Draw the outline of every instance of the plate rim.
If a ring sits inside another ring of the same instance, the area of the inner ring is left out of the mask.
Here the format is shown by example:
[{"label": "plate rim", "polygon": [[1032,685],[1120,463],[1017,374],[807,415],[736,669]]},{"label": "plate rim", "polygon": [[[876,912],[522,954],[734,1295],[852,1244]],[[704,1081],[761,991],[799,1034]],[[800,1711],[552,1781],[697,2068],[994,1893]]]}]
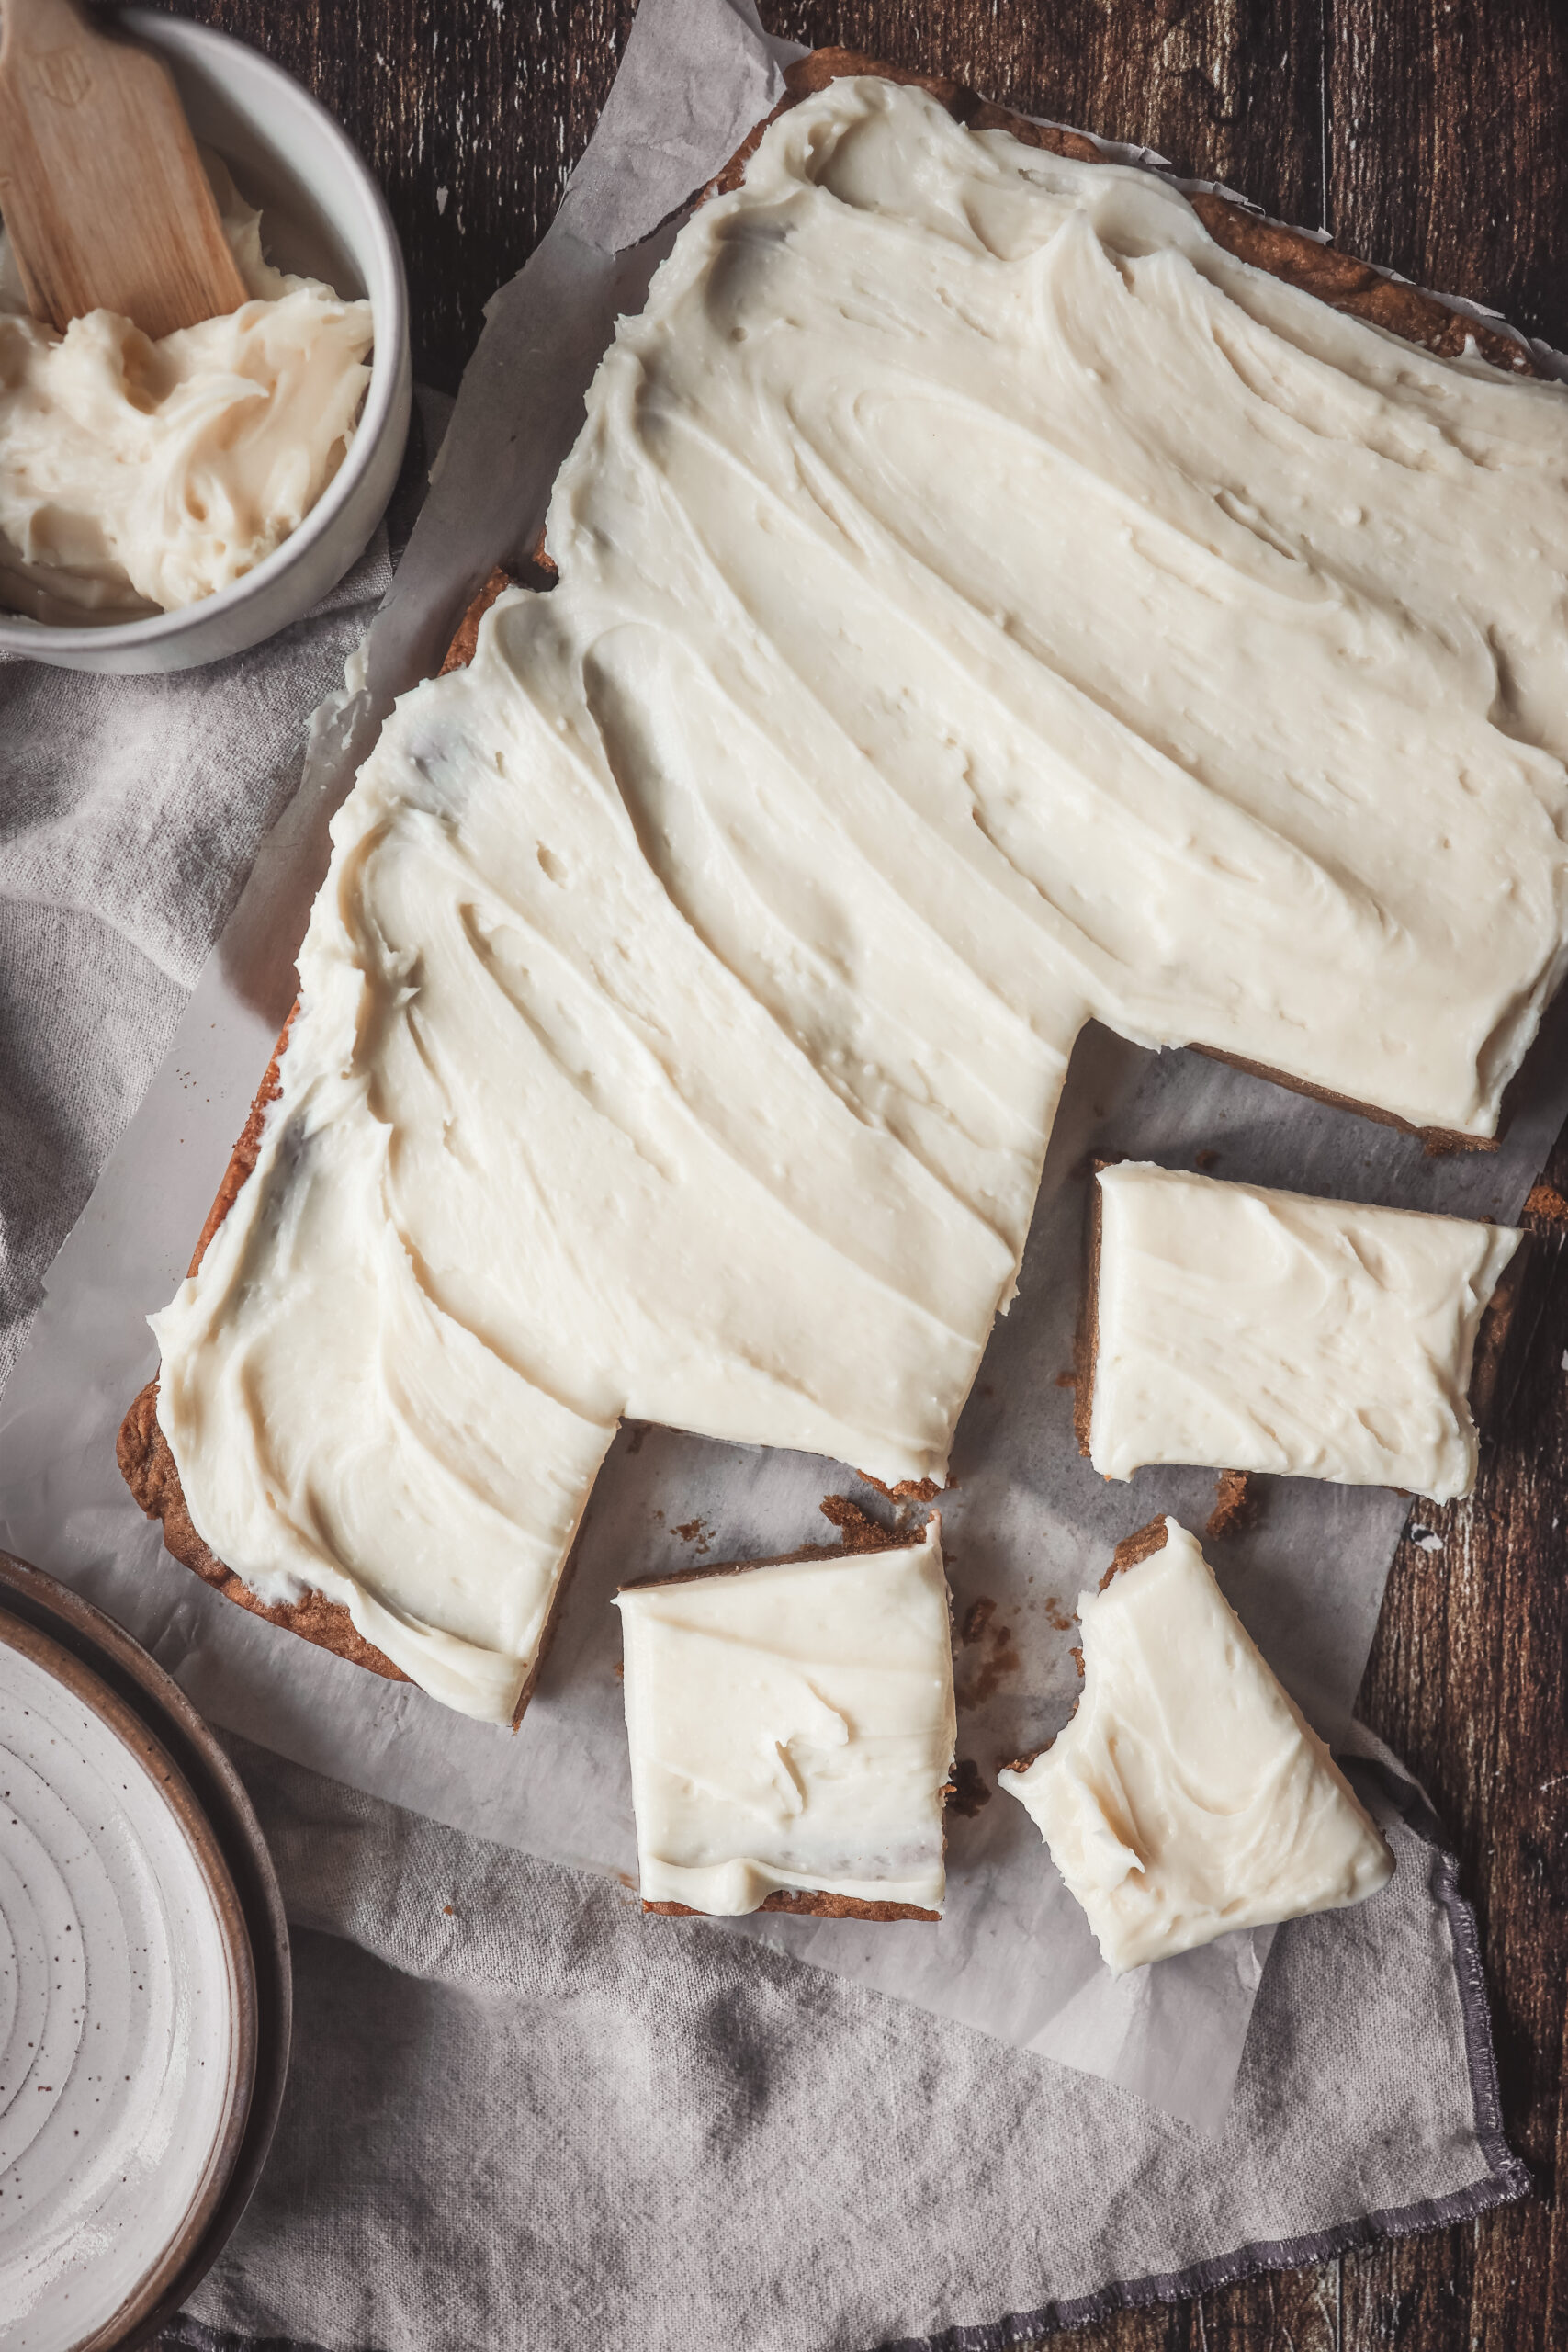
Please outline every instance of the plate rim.
[{"label": "plate rim", "polygon": [[73,2352],[127,2352],[150,2342],[178,2311],[210,2267],[250,2202],[275,2132],[285,2087],[292,2018],[289,1938],[276,1876],[249,1795],[215,1735],[172,1677],[116,1622],[54,1577],[0,1548],[0,1612],[64,1657],[68,1687],[99,1713],[148,1768],[145,1746],[163,1758],[185,1804],[173,1806],[199,1860],[204,1839],[217,1875],[204,1869],[231,1952],[248,1958],[250,1982],[242,2032],[249,2050],[250,2096],[218,2145],[220,2157],[168,2254],[112,2317],[73,2345]]},{"label": "plate rim", "polygon": [[203,2236],[240,2152],[254,2087],[256,2065],[256,1981],[249,1928],[215,1830],[162,1740],[86,1662],[40,1628],[8,1611],[0,1610],[0,1647],[27,1661],[111,1735],[170,1818],[202,1883],[223,1948],[231,2010],[231,2031],[224,2109],[217,2133],[206,2152],[201,2176],[171,2238],[160,2248],[117,2308],[88,2335],[74,2340],[72,2352],[96,2352],[117,2342],[156,2305],[185,2265],[186,2250]]}]

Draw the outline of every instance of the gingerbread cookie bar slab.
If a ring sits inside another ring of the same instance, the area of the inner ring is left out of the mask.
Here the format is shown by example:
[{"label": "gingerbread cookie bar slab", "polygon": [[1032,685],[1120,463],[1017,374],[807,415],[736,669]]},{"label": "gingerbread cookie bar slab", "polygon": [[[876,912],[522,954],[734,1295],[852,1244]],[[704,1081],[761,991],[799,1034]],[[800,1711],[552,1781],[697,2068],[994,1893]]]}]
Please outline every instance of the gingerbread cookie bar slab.
[{"label": "gingerbread cookie bar slab", "polygon": [[944,1898],[942,1814],[956,1736],[950,1621],[938,1523],[933,1518],[922,1541],[881,1550],[758,1566],[726,1566],[626,1588],[617,1596],[625,1643],[625,1690],[642,1894],[646,1908],[732,1916],[767,1906],[877,1919],[939,1917]]},{"label": "gingerbread cookie bar slab", "polygon": [[1316,1198],[1129,1161],[1099,1170],[1099,1244],[1091,1255],[1093,1356],[1089,1370],[1088,1451],[1098,1471],[1122,1479],[1146,1464],[1189,1464],[1403,1487],[1442,1502],[1471,1491],[1477,1464],[1477,1428],[1467,1400],[1480,1326],[1522,1238],[1517,1230],[1470,1220]]},{"label": "gingerbread cookie bar slab", "polygon": [[996,1311],[1010,1295],[1071,1042],[1091,1014],[1147,1043],[1197,1040],[1422,1125],[1482,1136],[1561,967],[1568,897],[1559,602],[1568,525],[1568,407],[1560,390],[1417,349],[1240,259],[1163,180],[1047,148],[918,88],[869,75],[832,81],[771,125],[737,187],[703,206],[602,366],[547,520],[558,587],[500,600],[466,669],[403,698],[334,824],[335,859],[301,956],[302,1006],[257,1164],[193,1281],[161,1318],[160,1419],[202,1541],[261,1595],[339,1594],[405,1672],[504,1719],[616,1415],[834,1455],[891,1484],[938,1476]]},{"label": "gingerbread cookie bar slab", "polygon": [[1129,1545],[1098,1592],[1079,1596],[1084,1688],[1075,1714],[1048,1748],[1001,1771],[1000,1785],[1026,1806],[1090,1925],[1107,1965],[1116,1973],[1213,1940],[1228,1931],[1364,1901],[1393,1874],[1393,1857],[1326,1750],[1281,1687],[1222,1595],[1195,1538],[1168,1517]]}]

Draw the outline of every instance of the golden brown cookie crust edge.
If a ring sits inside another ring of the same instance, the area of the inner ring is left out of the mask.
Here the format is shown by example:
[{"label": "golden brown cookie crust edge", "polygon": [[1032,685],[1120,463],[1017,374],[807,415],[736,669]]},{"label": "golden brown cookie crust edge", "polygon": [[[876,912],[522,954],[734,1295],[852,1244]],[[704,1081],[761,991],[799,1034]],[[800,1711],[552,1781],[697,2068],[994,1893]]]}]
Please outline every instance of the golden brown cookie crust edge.
[{"label": "golden brown cookie crust edge", "polygon": [[[881,1923],[908,1920],[935,1923],[941,1920],[941,1913],[913,1905],[860,1899],[822,1891],[774,1890],[757,1906],[760,1910],[832,1918],[852,1918]],[[645,1902],[641,1903],[644,1913],[650,1916],[693,1917],[716,1917],[674,1902]]]},{"label": "golden brown cookie crust edge", "polygon": [[1103,1215],[1100,1177],[1109,1160],[1098,1158],[1091,1164],[1086,1209],[1083,1281],[1074,1346],[1074,1428],[1080,1457],[1091,1459],[1093,1391],[1098,1358],[1098,1294],[1101,1266]]},{"label": "golden brown cookie crust edge", "polygon": [[[411,1678],[358,1632],[346,1607],[311,1591],[291,1603],[266,1603],[213,1553],[194,1526],[175,1462],[155,1411],[159,1382],[153,1377],[134,1398],[117,1436],[116,1453],[120,1473],[146,1517],[161,1521],[164,1544],[171,1555],[227,1599],[307,1641],[389,1680],[406,1681]],[[192,1275],[256,1165],[266,1113],[281,1091],[280,1065],[299,1006],[298,999],[288,1013],[202,1228],[188,1271]],[[442,675],[472,661],[483,616],[513,582],[500,569],[492,571],[465,614],[442,666]],[[568,1572],[564,1569],[513,1720],[518,1721],[529,1701],[558,1620]]]}]

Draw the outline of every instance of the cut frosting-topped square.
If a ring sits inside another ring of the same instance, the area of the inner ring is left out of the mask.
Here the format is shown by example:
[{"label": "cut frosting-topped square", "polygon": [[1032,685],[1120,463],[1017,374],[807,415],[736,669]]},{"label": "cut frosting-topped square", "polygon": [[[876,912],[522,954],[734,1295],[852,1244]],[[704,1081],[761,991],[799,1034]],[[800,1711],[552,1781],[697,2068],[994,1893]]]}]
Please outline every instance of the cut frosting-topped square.
[{"label": "cut frosting-topped square", "polygon": [[1169,1517],[1145,1532],[1149,1549],[1077,1600],[1085,1686],[1075,1714],[1049,1747],[999,1775],[1000,1785],[1027,1807],[1114,1974],[1208,1942],[1225,1932],[1364,1901],[1393,1874],[1393,1856],[1321,1741],[1307,1724],[1221,1593],[1196,1539]]},{"label": "cut frosting-topped square", "polygon": [[1468,1492],[1475,1481],[1478,1440],[1467,1397],[1480,1323],[1521,1238],[1517,1231],[1466,1219],[1315,1198],[1134,1162],[1100,1171],[1088,1450],[1097,1471],[1123,1480],[1145,1464],[1186,1464],[1401,1487],[1441,1501]]},{"label": "cut frosting-topped square", "polygon": [[714,1571],[624,1589],[617,1596],[625,1643],[625,1692],[644,1905],[730,1916],[769,1906],[878,1917],[940,1915],[944,1896],[943,1810],[955,1735],[949,1603],[936,1520],[919,1542],[886,1550]]}]

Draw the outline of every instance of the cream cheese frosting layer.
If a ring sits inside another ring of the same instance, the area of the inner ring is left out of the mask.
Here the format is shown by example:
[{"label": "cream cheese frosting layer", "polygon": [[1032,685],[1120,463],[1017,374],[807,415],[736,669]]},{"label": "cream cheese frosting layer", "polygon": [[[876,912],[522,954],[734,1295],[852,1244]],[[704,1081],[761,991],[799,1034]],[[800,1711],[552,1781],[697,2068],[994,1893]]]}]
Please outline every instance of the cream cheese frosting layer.
[{"label": "cream cheese frosting layer", "polygon": [[1326,1750],[1288,1697],[1220,1592],[1195,1538],[1168,1517],[1164,1546],[1078,1600],[1085,1683],[1077,1712],[1054,1743],[1021,1770],[1003,1770],[998,1782],[1029,1810],[1113,1974],[1210,1941],[1227,1931],[1360,1902],[1388,1881],[1394,1859]]},{"label": "cream cheese frosting layer", "polygon": [[334,856],[300,959],[302,1000],[258,1164],[193,1281],[156,1322],[166,1371],[159,1408],[197,1527],[269,1600],[311,1586],[400,1619],[398,1660],[419,1679],[435,1632],[519,1665],[617,1414],[832,1455],[887,1480],[938,1476],[996,1310],[1010,1298],[1069,1050],[1091,1014],[1145,1042],[1200,1040],[1417,1122],[1484,1134],[1562,960],[1568,866],[1567,401],[1561,390],[1428,357],[1231,259],[1162,181],[962,130],[922,93],[868,79],[837,84],[770,128],[739,190],[701,207],[602,365],[547,519],[559,585],[497,605],[470,666],[403,698],[333,825]]},{"label": "cream cheese frosting layer", "polygon": [[625,1648],[625,1689],[642,1897],[726,1917],[756,1909],[775,1890],[816,1891],[941,1912],[944,1893],[942,1813],[955,1736],[949,1604],[936,1521],[919,1544],[867,1555],[754,1567],[626,1589],[617,1596]]},{"label": "cream cheese frosting layer", "polygon": [[239,310],[152,341],[125,318],[100,309],[73,321],[63,334],[26,314],[26,304],[0,286],[0,603],[53,626],[133,618],[200,601],[250,571],[298,527],[338,469],[352,436],[367,382],[373,322],[368,301],[343,300],[321,281],[281,274],[262,258],[257,215],[241,203],[219,167],[224,219],[250,298]]},{"label": "cream cheese frosting layer", "polygon": [[1125,1479],[1145,1463],[1182,1463],[1401,1487],[1445,1502],[1473,1486],[1479,1444],[1467,1397],[1479,1323],[1521,1238],[1517,1230],[1446,1216],[1328,1201],[1129,1162],[1102,1170],[1090,1459],[1102,1475]]}]

